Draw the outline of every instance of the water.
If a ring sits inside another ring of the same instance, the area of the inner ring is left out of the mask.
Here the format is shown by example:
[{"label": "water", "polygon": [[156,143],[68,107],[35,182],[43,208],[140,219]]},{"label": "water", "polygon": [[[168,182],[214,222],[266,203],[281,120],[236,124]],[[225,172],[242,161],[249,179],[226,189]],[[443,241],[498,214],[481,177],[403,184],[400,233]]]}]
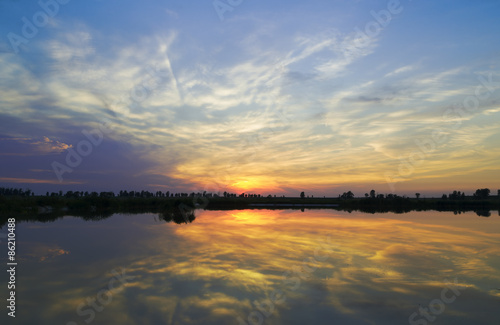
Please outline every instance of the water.
[{"label": "water", "polygon": [[[346,213],[333,210],[236,210],[232,211],[197,211],[195,220],[189,224],[166,223],[155,214],[117,215],[98,221],[86,221],[70,216],[48,223],[17,223],[17,235],[16,324],[247,324],[499,324],[500,282],[500,218],[496,212],[489,218],[480,217],[473,213],[414,212],[406,214],[380,214]],[[7,276],[2,275],[0,297],[7,300]],[[14,324],[4,307],[0,315],[1,324]],[[4,240],[1,244],[1,264],[6,268],[6,244]]]}]

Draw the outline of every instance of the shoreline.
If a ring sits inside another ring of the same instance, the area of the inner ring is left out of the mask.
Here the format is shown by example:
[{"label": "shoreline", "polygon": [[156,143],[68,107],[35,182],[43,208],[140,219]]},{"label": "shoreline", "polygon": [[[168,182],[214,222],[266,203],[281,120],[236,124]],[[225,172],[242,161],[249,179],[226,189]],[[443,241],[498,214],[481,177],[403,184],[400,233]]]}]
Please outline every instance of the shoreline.
[{"label": "shoreline", "polygon": [[369,213],[407,213],[413,211],[449,211],[457,214],[471,211],[482,217],[488,217],[500,210],[500,200],[496,197],[491,197],[484,199],[469,197],[459,199],[415,198],[352,198],[348,199],[334,198],[299,198],[295,197],[257,198],[208,198],[204,197],[160,198],[151,197],[147,198],[136,197],[132,198],[116,197],[82,197],[76,198],[37,196],[25,197],[12,197],[0,196],[0,226],[4,225],[9,217],[15,217],[21,220],[30,220],[47,221],[67,215],[80,216],[84,218],[93,219],[105,218],[115,213],[125,213],[129,214],[148,213],[186,214],[199,209],[210,210],[274,209],[332,209],[342,211],[357,211]]}]

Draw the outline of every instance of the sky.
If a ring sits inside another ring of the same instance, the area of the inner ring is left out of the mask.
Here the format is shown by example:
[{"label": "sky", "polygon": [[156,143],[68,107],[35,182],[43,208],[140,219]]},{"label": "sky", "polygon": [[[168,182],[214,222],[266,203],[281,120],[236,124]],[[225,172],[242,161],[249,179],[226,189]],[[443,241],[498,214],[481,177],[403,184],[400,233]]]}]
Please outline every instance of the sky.
[{"label": "sky", "polygon": [[263,1],[229,0],[192,2],[178,1],[49,0],[31,1],[0,0],[0,187],[30,188],[38,194],[61,190],[115,191],[124,190],[251,193],[298,196],[301,191],[317,196],[335,196],[351,189],[357,197],[373,189],[379,193],[436,196],[459,189],[469,194],[479,188],[490,188],[494,194],[500,186],[500,82],[499,1],[448,0],[436,1]]}]

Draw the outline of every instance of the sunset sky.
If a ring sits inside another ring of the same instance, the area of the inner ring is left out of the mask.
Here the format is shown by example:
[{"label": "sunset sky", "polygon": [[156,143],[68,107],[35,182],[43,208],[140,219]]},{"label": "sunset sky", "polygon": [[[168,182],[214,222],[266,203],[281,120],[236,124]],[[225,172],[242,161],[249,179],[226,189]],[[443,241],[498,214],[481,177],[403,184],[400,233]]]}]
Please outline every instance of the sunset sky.
[{"label": "sunset sky", "polygon": [[357,197],[372,189],[382,193],[436,196],[458,189],[470,194],[477,188],[489,187],[495,194],[500,185],[500,2],[495,0],[347,1],[168,1],[56,0],[29,1],[2,0],[0,6],[0,187],[30,188],[38,194],[59,190],[118,191],[122,189],[181,192],[197,191],[297,195],[302,191],[317,196],[334,196],[351,189]]}]

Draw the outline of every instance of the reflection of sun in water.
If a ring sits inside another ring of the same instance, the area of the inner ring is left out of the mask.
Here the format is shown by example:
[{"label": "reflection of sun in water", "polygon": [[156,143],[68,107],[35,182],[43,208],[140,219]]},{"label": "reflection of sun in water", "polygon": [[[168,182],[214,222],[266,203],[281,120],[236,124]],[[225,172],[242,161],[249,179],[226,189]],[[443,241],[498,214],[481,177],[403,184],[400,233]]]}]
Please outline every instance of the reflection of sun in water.
[{"label": "reflection of sun in water", "polygon": [[237,222],[238,221],[251,221],[252,219],[252,215],[251,214],[246,212],[247,211],[242,211],[244,212],[240,212],[233,214],[231,214]]},{"label": "reflection of sun in water", "polygon": [[[314,302],[310,297],[317,297],[324,307],[346,315],[359,314],[369,295],[389,301],[391,306],[407,306],[414,302],[414,297],[442,290],[444,278],[452,274],[459,273],[465,277],[476,278],[479,270],[485,273],[480,276],[498,280],[497,269],[487,267],[486,261],[478,259],[475,264],[466,263],[462,260],[478,254],[474,248],[496,252],[497,235],[478,231],[467,233],[461,231],[465,226],[455,217],[453,225],[426,225],[420,218],[435,219],[435,212],[418,213],[419,218],[416,222],[398,216],[386,215],[380,217],[359,213],[348,214],[330,210],[308,210],[306,214],[295,210],[254,209],[256,210],[202,211],[196,222],[187,227],[175,227],[176,240],[190,243],[194,246],[181,246],[173,252],[170,245],[164,245],[165,236],[156,237],[153,247],[164,247],[165,252],[156,257],[154,263],[146,262],[140,265],[149,274],[173,275],[177,279],[191,283],[205,283],[203,290],[206,295],[196,293],[182,302],[188,306],[209,310],[216,316],[227,315],[228,311],[236,310],[240,315],[251,306],[253,301],[265,301],[271,292],[279,290],[286,295],[285,306],[297,306],[305,301]],[[488,286],[490,296],[500,297],[500,291]],[[293,290],[296,280],[300,279],[300,286]],[[443,255],[451,259],[442,259]],[[247,299],[242,297],[258,297]]]},{"label": "reflection of sun in water", "polygon": [[229,224],[235,221],[247,224],[262,224],[275,223],[275,221],[272,217],[276,214],[271,211],[267,211],[263,210],[262,213],[255,213],[254,211],[244,210],[243,211],[239,211],[235,213],[230,214],[233,220],[228,220]]}]

